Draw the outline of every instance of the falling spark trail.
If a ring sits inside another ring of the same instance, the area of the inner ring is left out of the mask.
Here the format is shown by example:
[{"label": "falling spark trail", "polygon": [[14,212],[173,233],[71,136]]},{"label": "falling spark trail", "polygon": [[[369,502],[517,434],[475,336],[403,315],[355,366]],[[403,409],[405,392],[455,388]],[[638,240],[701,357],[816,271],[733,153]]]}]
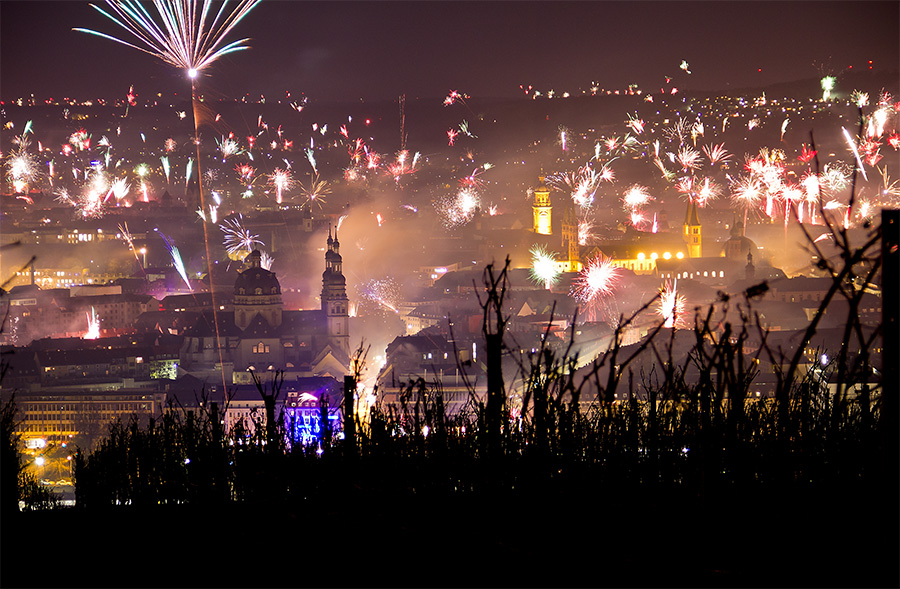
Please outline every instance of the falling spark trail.
[{"label": "falling spark trail", "polygon": [[858,150],[846,128],[842,127],[842,131],[846,139],[848,144],[856,159],[858,166],[859,171],[862,173],[864,180],[868,181],[867,175],[860,157]]}]

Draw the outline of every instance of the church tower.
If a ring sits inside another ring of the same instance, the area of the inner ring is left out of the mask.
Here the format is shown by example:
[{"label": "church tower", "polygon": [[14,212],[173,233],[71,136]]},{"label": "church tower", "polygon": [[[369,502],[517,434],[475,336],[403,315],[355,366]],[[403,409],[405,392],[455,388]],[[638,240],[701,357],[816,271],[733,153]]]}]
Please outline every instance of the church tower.
[{"label": "church tower", "polygon": [[568,206],[561,223],[561,232],[562,246],[567,255],[563,270],[565,272],[580,272],[583,267],[580,257],[580,250],[578,238],[578,224],[577,217],[574,210],[574,206]]},{"label": "church tower", "polygon": [[687,247],[688,253],[688,257],[695,258],[701,257],[701,225],[699,220],[698,209],[697,205],[693,200],[689,200],[685,217],[683,228],[683,237]]},{"label": "church tower", "polygon": [[323,283],[321,297],[321,306],[326,315],[328,340],[335,346],[350,356],[349,317],[349,300],[346,293],[346,280],[342,273],[342,258],[339,252],[340,246],[336,230],[333,239],[330,228],[325,256],[325,269],[323,273]]},{"label": "church tower", "polygon": [[543,235],[551,235],[552,231],[551,218],[552,208],[550,200],[550,189],[546,186],[544,175],[539,176],[540,185],[534,191],[533,207],[534,223],[534,232]]}]

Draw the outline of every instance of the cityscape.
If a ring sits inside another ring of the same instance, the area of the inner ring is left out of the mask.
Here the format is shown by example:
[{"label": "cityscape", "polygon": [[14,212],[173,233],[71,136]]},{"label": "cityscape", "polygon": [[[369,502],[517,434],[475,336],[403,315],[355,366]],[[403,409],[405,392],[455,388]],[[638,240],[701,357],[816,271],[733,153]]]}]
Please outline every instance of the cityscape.
[{"label": "cityscape", "polygon": [[[657,52],[633,73],[539,73],[511,84],[499,74],[460,75],[445,55],[416,83],[418,58],[385,64],[384,80],[354,87],[286,74],[296,65],[284,36],[285,70],[275,74],[263,20],[338,9],[317,3],[108,2],[4,3],[0,119],[0,273],[4,494],[3,556],[4,586],[296,586],[294,573],[210,572],[220,537],[237,533],[227,522],[258,520],[270,547],[297,540],[285,524],[299,518],[327,554],[309,583],[323,585],[897,585],[898,213],[900,206],[900,26],[895,2],[822,3],[887,28],[890,38],[846,38],[811,62],[786,67],[788,51],[723,67],[690,43]],[[529,26],[535,43],[572,10],[626,18],[624,3],[438,3],[386,3],[385,10],[421,23],[412,38],[462,9]],[[72,51],[104,51],[118,71],[106,77],[96,62],[67,85],[52,86],[44,49],[35,49],[30,68],[11,64],[23,23],[45,11],[45,29]],[[97,522],[72,553],[110,569],[100,582],[85,569],[33,577],[20,565],[34,542]],[[203,545],[182,578],[155,570],[142,581],[125,577],[156,545],[153,535],[134,540],[134,551],[109,541],[155,521],[179,553]],[[598,574],[586,577],[548,563],[529,573],[501,561],[544,560],[548,540]],[[488,552],[489,573],[435,572],[472,550]],[[673,544],[673,555],[653,540],[648,569],[639,554],[601,558],[594,553],[647,542],[648,534]],[[733,12],[707,3],[647,3],[664,14],[704,8],[738,30]],[[346,37],[381,3],[345,3]],[[506,56],[499,35],[480,50]],[[507,55],[510,71],[527,71],[530,47],[522,64]],[[751,521],[762,510],[773,514],[764,530]],[[829,551],[867,553],[832,562]],[[840,495],[845,516],[826,512]],[[665,530],[659,517],[686,521]],[[450,79],[435,91],[434,74]]]}]

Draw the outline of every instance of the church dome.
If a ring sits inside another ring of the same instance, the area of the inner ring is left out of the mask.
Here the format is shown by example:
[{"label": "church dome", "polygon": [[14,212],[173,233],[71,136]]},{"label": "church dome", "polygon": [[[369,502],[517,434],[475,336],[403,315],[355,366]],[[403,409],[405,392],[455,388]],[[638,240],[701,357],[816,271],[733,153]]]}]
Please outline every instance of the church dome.
[{"label": "church dome", "polygon": [[275,273],[265,269],[260,266],[260,254],[258,250],[254,250],[244,261],[251,266],[239,274],[235,281],[234,290],[234,295],[238,297],[255,296],[268,296],[281,294],[280,284],[276,277]]},{"label": "church dome", "polygon": [[235,282],[234,290],[234,294],[239,296],[266,295],[281,294],[280,284],[273,272],[265,270],[261,268],[251,268],[239,274]]},{"label": "church dome", "polygon": [[734,261],[742,261],[746,259],[748,254],[755,254],[757,250],[756,244],[750,239],[744,236],[738,235],[733,236],[724,243],[720,255]]},{"label": "church dome", "polygon": [[748,254],[754,254],[757,250],[757,245],[750,239],[744,235],[744,226],[739,220],[735,220],[731,229],[731,236],[723,245],[720,255],[730,260],[739,262],[745,260]]}]

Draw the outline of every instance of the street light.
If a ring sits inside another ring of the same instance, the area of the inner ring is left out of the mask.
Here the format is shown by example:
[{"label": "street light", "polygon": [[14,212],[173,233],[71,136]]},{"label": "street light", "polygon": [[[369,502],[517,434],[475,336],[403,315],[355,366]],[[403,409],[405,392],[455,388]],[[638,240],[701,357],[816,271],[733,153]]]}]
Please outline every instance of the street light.
[{"label": "street light", "polygon": [[143,247],[138,251],[142,254],[143,258],[143,267],[146,268],[146,258],[147,248]]}]

